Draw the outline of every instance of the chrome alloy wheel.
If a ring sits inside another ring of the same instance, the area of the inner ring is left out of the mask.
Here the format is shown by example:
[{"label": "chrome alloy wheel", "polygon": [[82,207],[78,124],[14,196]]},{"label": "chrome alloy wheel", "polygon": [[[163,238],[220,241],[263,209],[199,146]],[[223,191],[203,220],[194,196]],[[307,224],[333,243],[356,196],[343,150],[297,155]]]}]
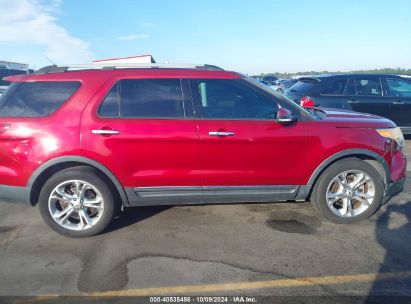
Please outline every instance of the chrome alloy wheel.
[{"label": "chrome alloy wheel", "polygon": [[55,187],[51,193],[48,202],[49,211],[54,221],[64,228],[71,230],[85,230],[95,226],[101,218],[104,211],[104,201],[102,196],[98,189],[89,183],[79,180],[70,180],[62,183]]},{"label": "chrome alloy wheel", "polygon": [[375,185],[373,180],[369,175],[362,171],[358,170],[349,170],[341,173],[334,177],[327,188],[326,197],[327,204],[330,210],[336,215],[340,217],[355,217],[359,215],[369,208],[374,201],[375,193]]}]

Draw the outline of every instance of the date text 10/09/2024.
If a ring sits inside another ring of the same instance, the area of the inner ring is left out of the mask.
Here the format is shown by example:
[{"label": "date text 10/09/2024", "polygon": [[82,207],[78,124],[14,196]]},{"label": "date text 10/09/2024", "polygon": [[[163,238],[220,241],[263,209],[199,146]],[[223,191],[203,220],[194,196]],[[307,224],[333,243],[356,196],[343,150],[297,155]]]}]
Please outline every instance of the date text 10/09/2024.
[{"label": "date text 10/09/2024", "polygon": [[173,296],[166,296],[160,297],[150,297],[150,302],[153,303],[257,303],[257,299],[253,297],[241,296],[233,296],[229,297],[225,296],[206,296],[202,297],[202,296],[191,297],[179,296],[181,297]]}]

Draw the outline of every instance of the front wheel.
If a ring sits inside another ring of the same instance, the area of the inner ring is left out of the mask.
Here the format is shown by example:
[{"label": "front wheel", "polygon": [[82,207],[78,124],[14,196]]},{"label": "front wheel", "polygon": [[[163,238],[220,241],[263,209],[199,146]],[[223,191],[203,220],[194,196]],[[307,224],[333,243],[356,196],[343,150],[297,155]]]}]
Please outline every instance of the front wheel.
[{"label": "front wheel", "polygon": [[325,170],[315,184],[312,195],[312,202],[314,207],[327,219],[335,223],[354,223],[369,218],[381,205],[385,188],[383,180],[379,173],[371,164],[359,159],[350,158],[338,161]]},{"label": "front wheel", "polygon": [[97,172],[93,168],[87,167],[75,167],[60,171],[47,180],[40,193],[39,200],[39,206],[40,212],[44,220],[52,229],[61,234],[70,237],[86,237],[95,235],[103,231],[110,224],[114,211],[114,199],[112,193],[106,183],[99,177]]}]

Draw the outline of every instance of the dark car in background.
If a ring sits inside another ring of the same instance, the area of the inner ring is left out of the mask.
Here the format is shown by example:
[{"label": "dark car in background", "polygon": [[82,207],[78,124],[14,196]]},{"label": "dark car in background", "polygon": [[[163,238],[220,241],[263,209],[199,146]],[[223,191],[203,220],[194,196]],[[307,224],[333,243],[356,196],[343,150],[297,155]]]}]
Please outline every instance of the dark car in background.
[{"label": "dark car in background", "polygon": [[312,107],[337,108],[378,115],[392,120],[400,127],[405,134],[411,134],[411,79],[394,75],[351,74],[347,75],[321,75],[309,77],[303,77],[295,84],[286,91],[285,95],[290,99],[304,107]]},{"label": "dark car in background", "polygon": [[263,76],[261,79],[262,81],[270,84],[271,85],[277,84],[275,83],[278,81],[278,77],[274,76]]},{"label": "dark car in background", "polygon": [[293,85],[297,83],[299,81],[296,79],[289,79],[282,82],[278,85],[277,91],[283,94],[283,93]]}]

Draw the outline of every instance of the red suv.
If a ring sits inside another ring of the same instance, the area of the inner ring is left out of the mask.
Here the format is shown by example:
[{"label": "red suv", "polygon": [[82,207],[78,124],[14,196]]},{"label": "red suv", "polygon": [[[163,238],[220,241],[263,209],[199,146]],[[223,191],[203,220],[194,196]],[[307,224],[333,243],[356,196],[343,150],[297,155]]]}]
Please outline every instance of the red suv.
[{"label": "red suv", "polygon": [[98,234],[108,226],[116,211],[120,206],[167,205],[249,202],[300,201],[310,200],[314,206],[325,218],[336,223],[351,223],[368,218],[389,198],[403,190],[406,162],[403,152],[404,137],[392,121],[377,116],[341,110],[306,110],[249,77],[207,65],[188,68],[169,68],[153,65],[145,68],[133,66],[99,67],[49,67],[30,75],[7,77],[12,83],[0,100],[0,200],[38,204],[42,217],[51,228],[65,236],[82,237]]}]

